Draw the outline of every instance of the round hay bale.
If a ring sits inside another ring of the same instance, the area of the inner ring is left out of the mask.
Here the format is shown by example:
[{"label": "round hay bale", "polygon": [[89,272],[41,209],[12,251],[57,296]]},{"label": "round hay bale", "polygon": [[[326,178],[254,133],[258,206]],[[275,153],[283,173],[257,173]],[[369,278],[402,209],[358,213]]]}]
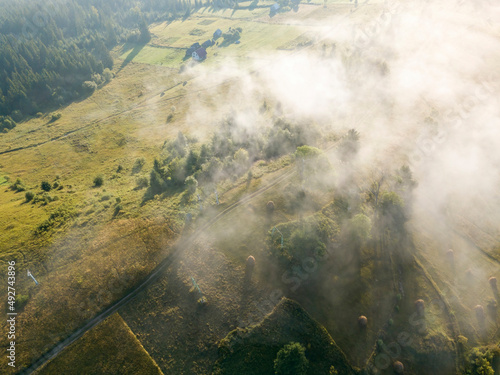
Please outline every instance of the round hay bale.
[{"label": "round hay bale", "polygon": [[496,289],[497,287],[497,281],[496,277],[491,277],[490,276],[489,281],[491,288]]},{"label": "round hay bale", "polygon": [[255,259],[254,257],[250,255],[247,259],[246,262],[246,267],[249,268],[253,268],[255,265]]},{"label": "round hay bale", "polygon": [[476,314],[477,319],[483,321],[485,317],[484,309],[482,305],[476,305],[474,309]]},{"label": "round hay bale", "polygon": [[415,301],[415,307],[418,313],[418,314],[423,315],[425,311],[425,303],[423,299],[419,299]]},{"label": "round hay bale", "polygon": [[395,373],[399,374],[403,374],[404,372],[404,366],[402,362],[398,361],[397,361],[393,363],[393,368],[395,372]]},{"label": "round hay bale", "polygon": [[362,315],[358,318],[358,323],[361,328],[366,328],[367,324],[367,320],[366,316]]},{"label": "round hay bale", "polygon": [[275,209],[275,205],[273,201],[268,201],[266,205],[266,209],[269,214],[273,213]]}]

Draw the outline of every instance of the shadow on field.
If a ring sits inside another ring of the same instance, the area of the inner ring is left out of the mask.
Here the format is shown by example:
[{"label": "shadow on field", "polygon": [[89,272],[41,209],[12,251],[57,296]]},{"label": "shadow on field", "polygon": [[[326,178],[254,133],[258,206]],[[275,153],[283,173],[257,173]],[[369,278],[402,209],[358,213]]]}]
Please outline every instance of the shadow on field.
[{"label": "shadow on field", "polygon": [[117,74],[129,64],[140,52],[144,47],[146,43],[142,44],[138,44],[126,43],[124,47],[123,46],[123,51],[125,52],[129,50],[134,46],[133,49],[127,56],[123,61],[120,67],[117,72]]}]

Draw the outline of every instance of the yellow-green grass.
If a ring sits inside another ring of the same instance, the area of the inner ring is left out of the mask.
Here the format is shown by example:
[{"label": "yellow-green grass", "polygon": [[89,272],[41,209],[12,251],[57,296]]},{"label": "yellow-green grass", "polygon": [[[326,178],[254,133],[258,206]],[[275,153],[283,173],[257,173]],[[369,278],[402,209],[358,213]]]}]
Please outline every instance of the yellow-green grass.
[{"label": "yellow-green grass", "polygon": [[[166,236],[171,239],[179,229],[179,201],[177,196],[166,201],[153,201],[141,207],[145,189],[135,189],[138,176],[147,177],[154,158],[158,156],[162,142],[176,134],[184,125],[183,115],[187,107],[186,103],[170,100],[159,95],[178,83],[170,69],[132,63],[124,67],[113,81],[89,98],[61,109],[62,118],[50,124],[46,118],[30,120],[21,124],[0,139],[0,151],[42,143],[38,146],[0,155],[1,173],[13,182],[19,176],[29,190],[41,195],[40,182],[44,180],[61,184],[64,189],[49,191],[50,195],[60,199],[46,205],[25,203],[24,192],[14,193],[4,181],[0,189],[0,202],[2,209],[0,220],[0,256],[3,261],[17,260],[18,293],[31,296],[19,316],[21,336],[30,342],[30,350],[19,354],[19,365],[27,365],[104,306],[122,295],[124,291],[149,272],[165,254],[169,244],[160,239]],[[60,207],[65,207],[75,212],[77,216],[41,235],[34,234],[37,227]],[[107,277],[100,279],[100,274],[121,280],[126,271],[127,279],[110,293],[95,299],[99,288],[110,291],[106,283],[112,281]],[[137,236],[131,227],[150,226],[158,231]],[[145,157],[146,163],[139,173],[131,172],[137,157]],[[25,276],[26,268],[30,268],[40,282],[40,286],[35,288],[33,282]],[[103,187],[93,187],[93,180],[98,174],[104,177]],[[165,119],[175,103],[174,121],[167,125]],[[118,197],[122,210],[115,216]],[[104,238],[124,238],[106,243]],[[150,224],[159,217],[159,226]],[[84,308],[89,301],[93,309]],[[116,268],[118,275],[108,271]],[[120,172],[116,172],[119,165],[124,169]]]},{"label": "yellow-green grass", "polygon": [[[145,45],[133,59],[134,62],[158,65],[167,66],[177,68],[181,65],[183,58],[185,54],[185,50],[178,48],[167,48],[159,46],[149,45]],[[125,60],[135,54],[134,50],[136,46],[135,45],[130,49],[125,51],[120,57],[121,59]]]},{"label": "yellow-green grass", "polygon": [[[256,59],[268,61],[267,52],[272,51],[289,43],[304,33],[306,29],[302,27],[251,21],[216,17],[199,17],[181,21],[176,21],[155,25],[150,29],[154,36],[151,46],[145,46],[136,56],[133,61],[155,64],[162,64],[179,67],[183,62],[185,50],[196,42],[203,43],[206,39],[211,39],[214,31],[219,28],[225,32],[230,28],[242,27],[240,44],[231,44],[227,46],[212,46],[207,49],[208,55],[205,64],[210,65],[214,64],[219,65],[229,58],[241,61]],[[122,54],[120,58],[125,60],[133,49]],[[206,20],[213,21],[209,24],[203,24]],[[218,41],[219,45],[223,42],[221,37]]]},{"label": "yellow-green grass", "polygon": [[[0,201],[4,214],[0,219],[2,256],[9,249],[21,249],[32,236],[32,232],[57,206],[65,204],[87,213],[99,200],[101,195],[112,195],[113,202],[119,196],[126,211],[134,211],[138,208],[145,190],[134,190],[137,177],[147,175],[163,141],[175,135],[184,125],[183,117],[186,108],[177,101],[167,101],[166,95],[161,97],[161,93],[176,83],[169,69],[132,64],[122,71],[110,84],[99,90],[91,97],[79,103],[74,103],[60,111],[63,117],[57,121],[48,125],[46,119],[34,119],[18,125],[16,129],[2,136],[0,140],[0,151],[21,147],[29,148],[0,155],[2,176],[8,176],[11,184],[17,178],[21,178],[27,189],[36,193],[41,193],[40,184],[43,179],[53,183],[58,175],[57,182],[65,188],[52,191],[48,194],[59,197],[59,201],[42,206],[25,202],[24,193],[16,193],[6,188],[10,184],[3,182],[0,193]],[[143,157],[147,160],[142,170],[133,175],[132,168],[137,157]],[[98,175],[104,176],[103,188],[92,188],[93,180]],[[175,103],[174,121],[166,125],[166,118]],[[115,172],[120,164],[124,168],[121,173]],[[28,146],[44,143],[36,147]],[[55,140],[50,139],[63,136]]]},{"label": "yellow-green grass", "polygon": [[[31,251],[25,251],[26,259],[18,257],[16,288],[16,293],[28,296],[27,304],[23,307],[17,305],[18,321],[17,334],[20,342],[29,342],[28,349],[18,353],[17,360],[20,368],[27,365],[105,307],[121,296],[145,277],[168,253],[175,235],[172,231],[176,224],[162,219],[116,219],[109,223],[97,223],[82,225],[77,218],[77,224],[58,236],[47,250],[43,260],[39,262]],[[26,268],[30,269],[40,282],[36,287],[32,280],[26,277]],[[4,346],[7,337],[1,339]],[[7,306],[2,302],[2,311]],[[8,299],[3,295],[4,302]],[[1,364],[2,372],[5,367]]]},{"label": "yellow-green grass", "polygon": [[[498,303],[498,295],[487,280],[491,277],[500,277],[499,269],[499,262],[482,253],[473,241],[469,239],[462,234],[444,227],[439,223],[435,223],[430,217],[426,216],[426,221],[414,222],[415,243],[419,258],[437,284],[449,298],[451,307],[456,315],[462,335],[468,338],[471,344],[481,344],[500,339],[497,327],[500,317],[497,312],[493,316],[488,308],[489,301]],[[486,315],[486,320],[483,328],[474,311],[475,305],[482,305]],[[453,259],[447,253],[450,247],[453,251]]]},{"label": "yellow-green grass", "polygon": [[[210,373],[217,356],[217,342],[225,336],[233,328],[239,319],[243,319],[254,310],[253,303],[258,302],[263,294],[262,289],[268,287],[252,283],[250,288],[246,288],[244,265],[232,263],[221,253],[211,247],[205,237],[202,237],[191,246],[183,251],[161,278],[126,306],[119,311],[121,315],[165,374],[205,375]],[[204,306],[200,306],[197,301],[201,297],[193,287],[191,277],[195,279],[208,303]]]},{"label": "yellow-green grass", "polygon": [[159,375],[163,374],[155,362],[150,356],[121,317],[116,313],[89,331],[81,338],[65,350],[57,357],[35,373],[39,375],[60,374],[82,374],[133,375],[137,374],[152,375]]},{"label": "yellow-green grass", "polygon": [[[0,157],[3,166],[2,171],[13,179],[20,176],[29,190],[41,194],[40,183],[44,178],[52,183],[58,175],[58,182],[64,186],[62,190],[48,193],[61,199],[46,205],[24,203],[24,193],[13,193],[4,183],[0,198],[8,210],[2,217],[2,225],[14,227],[2,232],[2,257],[3,261],[18,259],[18,272],[23,275],[29,266],[41,283],[38,287],[25,277],[19,279],[17,286],[21,294],[29,296],[28,303],[20,313],[20,335],[30,342],[30,350],[20,354],[17,361],[21,367],[27,365],[106,305],[122,295],[124,291],[146,275],[165,254],[168,244],[162,238],[172,239],[182,221],[180,196],[149,201],[144,207],[140,205],[145,191],[134,189],[137,176],[147,176],[154,158],[159,156],[161,143],[183,129],[183,112],[188,107],[185,101],[176,101],[175,121],[168,125],[155,119],[159,112],[170,113],[171,102],[161,105],[162,82],[147,80],[149,90],[139,96],[144,87],[142,79],[146,72],[154,75],[158,68],[131,63],[124,68],[109,87],[107,96],[99,91],[91,98],[60,110],[67,122],[55,123],[53,131],[70,128],[77,131],[68,136],[39,146],[5,154]],[[108,102],[117,94],[115,90],[123,90],[128,98],[147,96],[143,105],[82,129],[74,110],[83,116],[98,103],[105,105],[108,113],[115,113]],[[33,230],[60,206],[69,206],[79,215],[41,237],[36,235]],[[30,129],[40,132],[41,137],[51,134],[35,121],[19,125],[20,133]],[[141,171],[136,174],[131,173],[136,157],[146,157],[146,163]],[[279,163],[272,163],[255,169],[256,176],[281,167]],[[95,175],[102,175],[104,179],[103,187],[92,187]],[[115,218],[116,198],[120,198],[123,209]],[[123,165],[123,171],[117,172],[118,165]],[[136,79],[130,79],[135,72]]]},{"label": "yellow-green grass", "polygon": [[249,9],[251,1],[239,3],[239,9],[214,9],[213,7],[207,8],[200,8],[197,12],[193,13],[191,17],[203,17],[201,16],[209,17],[213,16],[221,18],[234,19],[252,19],[264,16],[269,14],[269,7],[274,3],[271,1],[260,1],[257,7],[253,9]]}]

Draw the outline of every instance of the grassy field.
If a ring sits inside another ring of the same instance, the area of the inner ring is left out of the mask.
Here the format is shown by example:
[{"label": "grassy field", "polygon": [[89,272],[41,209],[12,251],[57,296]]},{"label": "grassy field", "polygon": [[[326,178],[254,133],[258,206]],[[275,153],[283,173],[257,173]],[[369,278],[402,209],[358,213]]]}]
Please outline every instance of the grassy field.
[{"label": "grassy field", "polygon": [[[132,64],[124,67],[114,80],[86,100],[72,104],[60,110],[61,118],[50,124],[47,118],[34,119],[19,125],[16,130],[2,136],[0,143],[0,160],[2,180],[0,199],[3,213],[0,218],[1,259],[5,262],[15,260],[18,276],[16,287],[18,294],[28,297],[19,308],[20,334],[31,349],[19,354],[18,362],[21,367],[36,358],[102,308],[118,297],[152,269],[166,255],[171,240],[175,238],[183,221],[183,216],[179,214],[179,200],[174,197],[168,202],[153,201],[141,207],[145,189],[136,189],[138,177],[146,177],[163,140],[177,133],[176,125],[166,126],[166,117],[175,101],[169,102],[168,107],[155,104],[165,90],[177,84],[170,69]],[[50,201],[26,202],[25,193],[12,191],[9,187],[17,178],[21,179],[27,191],[31,191],[39,197],[45,197],[39,185],[44,180],[59,186],[47,193]],[[27,269],[31,270],[41,284],[37,288],[29,278],[23,277]],[[99,175],[103,177],[103,187],[94,187],[94,178]],[[134,168],[136,160],[144,157],[145,164],[140,168]],[[181,118],[183,110],[182,106],[175,114]],[[64,315],[64,321],[56,317]]]},{"label": "grassy field", "polygon": [[196,42],[201,44],[205,41],[212,38],[214,31],[219,28],[224,32],[231,28],[242,27],[240,44],[234,44],[224,45],[221,38],[217,41],[217,45],[207,48],[208,55],[204,65],[210,67],[227,65],[228,60],[246,66],[264,64],[271,59],[265,53],[278,49],[294,49],[293,41],[306,32],[308,28],[290,25],[274,24],[243,19],[226,18],[215,15],[207,16],[198,13],[184,21],[178,20],[151,26],[153,37],[152,42],[147,46],[127,45],[123,46],[118,52],[120,59],[142,63],[153,64],[179,69],[185,62],[184,58],[186,49]]},{"label": "grassy field", "polygon": [[309,361],[309,366],[307,374],[327,374],[332,366],[341,374],[354,374],[355,372],[349,364],[344,354],[336,344],[325,328],[309,316],[298,303],[283,298],[268,316],[264,318],[262,322],[253,327],[245,329],[238,329],[231,332],[219,343],[219,357],[214,368],[213,375],[234,374],[238,373],[252,375],[275,375],[273,362],[279,349],[291,342],[301,343],[306,349],[306,357]]},{"label": "grassy field", "polygon": [[50,374],[118,374],[131,374],[159,375],[163,374],[155,362],[149,355],[123,320],[118,314],[114,314],[87,333],[77,342],[68,348],[58,357],[35,373],[39,375]]}]

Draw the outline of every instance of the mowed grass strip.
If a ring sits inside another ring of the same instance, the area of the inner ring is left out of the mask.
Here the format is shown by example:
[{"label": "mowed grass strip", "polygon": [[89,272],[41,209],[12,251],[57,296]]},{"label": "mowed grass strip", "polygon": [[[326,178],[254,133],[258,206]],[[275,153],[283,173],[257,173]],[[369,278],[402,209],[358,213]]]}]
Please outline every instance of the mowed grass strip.
[{"label": "mowed grass strip", "polygon": [[132,374],[159,375],[163,373],[121,317],[116,313],[89,331],[79,340],[65,350],[57,357],[35,374],[39,375],[60,374],[96,374],[119,375]]}]

